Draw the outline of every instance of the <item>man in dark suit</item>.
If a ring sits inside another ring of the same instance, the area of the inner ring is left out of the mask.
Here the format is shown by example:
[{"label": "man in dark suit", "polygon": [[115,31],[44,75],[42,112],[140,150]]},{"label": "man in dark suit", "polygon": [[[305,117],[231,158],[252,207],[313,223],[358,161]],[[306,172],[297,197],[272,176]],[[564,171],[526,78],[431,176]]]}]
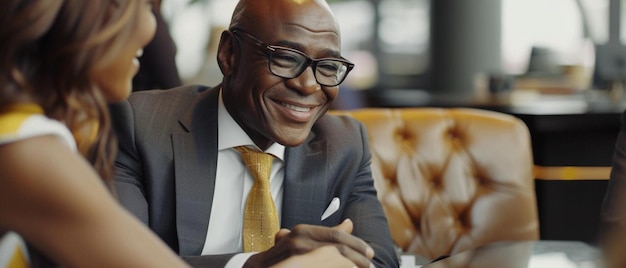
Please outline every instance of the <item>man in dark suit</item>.
[{"label": "man in dark suit", "polygon": [[[122,204],[137,216],[192,265],[212,267],[267,267],[290,256],[305,253],[324,245],[334,245],[349,259],[360,267],[398,267],[398,262],[385,216],[376,195],[370,168],[371,156],[365,131],[361,124],[349,118],[325,115],[338,93],[338,86],[354,65],[340,56],[340,38],[337,23],[327,3],[322,0],[241,0],[235,9],[229,30],[222,32],[217,60],[224,77],[222,84],[212,88],[189,86],[166,90],[153,90],[134,93],[128,101],[117,106],[112,111],[121,149],[115,164],[119,170],[116,180],[117,193]],[[272,154],[270,190],[282,230],[275,235],[275,245],[259,252],[242,253],[242,223],[246,198],[254,181],[240,157],[239,146]]]}]

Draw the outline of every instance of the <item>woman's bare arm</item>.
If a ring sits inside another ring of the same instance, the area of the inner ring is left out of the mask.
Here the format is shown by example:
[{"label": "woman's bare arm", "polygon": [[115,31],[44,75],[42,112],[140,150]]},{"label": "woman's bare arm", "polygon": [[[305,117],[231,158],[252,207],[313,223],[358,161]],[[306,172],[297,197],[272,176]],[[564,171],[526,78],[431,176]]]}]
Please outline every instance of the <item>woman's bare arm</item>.
[{"label": "woman's bare arm", "polygon": [[186,266],[170,249],[136,219],[119,206],[91,166],[84,158],[68,149],[58,138],[51,136],[42,136],[0,146],[0,229],[9,229],[17,232],[48,255],[55,261],[67,267],[182,267]]}]

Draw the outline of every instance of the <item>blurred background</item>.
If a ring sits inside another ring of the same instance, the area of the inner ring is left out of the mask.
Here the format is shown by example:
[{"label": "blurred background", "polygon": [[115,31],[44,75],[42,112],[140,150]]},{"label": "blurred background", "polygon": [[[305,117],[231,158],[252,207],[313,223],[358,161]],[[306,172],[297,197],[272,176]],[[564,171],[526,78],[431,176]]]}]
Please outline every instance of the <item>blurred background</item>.
[{"label": "blurred background", "polygon": [[[597,95],[607,95],[626,74],[626,51],[620,43],[626,39],[620,18],[625,12],[620,0],[436,0],[330,0],[331,7],[337,16],[342,32],[342,46],[345,57],[356,63],[356,67],[342,86],[353,99],[343,99],[340,108],[352,108],[360,106],[416,106],[435,103],[495,102],[493,98],[483,99],[496,93],[509,92],[506,101],[517,105],[526,100],[563,94],[571,99],[573,94],[585,99],[585,104],[570,104],[572,109],[584,109],[591,98],[600,99]],[[176,62],[180,76],[184,83],[217,84],[222,78],[215,62],[215,52],[220,33],[227,27],[236,0],[163,0],[160,11],[168,24],[177,48]],[[591,93],[589,89],[606,90]],[[612,95],[620,94],[618,87]]]},{"label": "blurred background", "polygon": [[[623,85],[626,78],[626,28],[621,18],[626,12],[624,0],[328,0],[338,19],[342,33],[342,54],[357,65],[342,85],[334,109],[352,109],[364,107],[470,107],[500,111],[514,115],[524,121],[531,133],[541,239],[578,240],[594,243],[597,238],[600,206],[606,189],[622,111],[626,108]],[[222,79],[216,63],[216,50],[221,32],[227,28],[236,0],[162,0],[160,10],[176,48],[175,65],[183,84],[217,85]],[[164,58],[158,52],[155,57]]]}]

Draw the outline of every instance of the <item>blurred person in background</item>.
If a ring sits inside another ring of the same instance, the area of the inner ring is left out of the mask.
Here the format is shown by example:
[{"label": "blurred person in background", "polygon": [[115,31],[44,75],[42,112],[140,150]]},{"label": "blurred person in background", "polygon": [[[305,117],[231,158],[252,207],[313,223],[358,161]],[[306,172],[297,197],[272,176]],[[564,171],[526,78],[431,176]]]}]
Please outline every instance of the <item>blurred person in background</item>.
[{"label": "blurred person in background", "polygon": [[154,37],[143,50],[142,56],[138,57],[141,67],[133,79],[133,91],[137,91],[151,89],[163,89],[175,87],[182,85],[175,59],[177,50],[176,45],[170,34],[169,27],[167,23],[162,16],[160,8],[161,4],[161,0],[156,0],[153,7],[153,12],[156,19],[156,31]]}]

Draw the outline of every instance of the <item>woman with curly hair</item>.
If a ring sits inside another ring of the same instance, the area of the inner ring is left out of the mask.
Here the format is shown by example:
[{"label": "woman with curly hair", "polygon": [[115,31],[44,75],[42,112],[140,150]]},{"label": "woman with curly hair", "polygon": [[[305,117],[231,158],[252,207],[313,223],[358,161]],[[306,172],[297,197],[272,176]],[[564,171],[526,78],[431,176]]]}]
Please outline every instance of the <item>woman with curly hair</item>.
[{"label": "woman with curly hair", "polygon": [[169,248],[132,216],[120,207],[105,185],[110,184],[116,145],[112,132],[107,104],[125,99],[131,91],[131,79],[139,68],[136,58],[155,33],[155,21],[151,10],[153,1],[137,0],[1,0],[0,5],[0,106],[0,237],[18,234],[27,242],[30,253],[17,251],[14,256],[8,256],[17,264],[25,254],[30,255],[31,266],[37,267],[51,264],[44,255],[53,262],[68,267],[181,267],[185,265]]}]

